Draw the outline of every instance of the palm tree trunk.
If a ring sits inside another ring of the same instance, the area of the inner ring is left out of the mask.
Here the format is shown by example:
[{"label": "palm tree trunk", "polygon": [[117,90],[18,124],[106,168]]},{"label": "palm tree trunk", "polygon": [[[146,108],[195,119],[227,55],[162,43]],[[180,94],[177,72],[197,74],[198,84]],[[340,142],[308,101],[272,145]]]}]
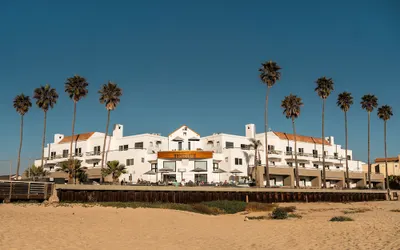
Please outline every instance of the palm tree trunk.
[{"label": "palm tree trunk", "polygon": [[298,189],[300,185],[299,184],[300,180],[299,179],[299,173],[297,157],[297,141],[296,134],[295,123],[294,118],[292,118],[293,132],[294,136],[295,148],[295,176],[296,182],[296,186]]},{"label": "palm tree trunk", "polygon": [[[109,128],[110,115],[111,111],[112,110],[108,110],[107,121],[106,126],[106,130],[104,138],[103,149],[101,165],[101,169],[103,169],[104,165],[104,160],[106,149],[106,141]],[[102,176],[101,179],[101,183],[104,182],[104,178]]]},{"label": "palm tree trunk", "polygon": [[368,112],[368,186],[370,190],[371,188],[371,172],[370,155],[370,112]]},{"label": "palm tree trunk", "polygon": [[324,148],[325,144],[324,127],[324,122],[325,104],[325,99],[323,99],[322,112],[322,156],[323,168],[322,175],[323,188],[326,188],[326,179],[325,160],[325,152]]},{"label": "palm tree trunk", "polygon": [[345,120],[345,148],[346,166],[346,180],[347,188],[350,188],[349,168],[348,167],[348,149],[348,132],[347,115],[347,111],[344,112]]},{"label": "palm tree trunk", "polygon": [[20,165],[20,159],[22,147],[23,137],[23,120],[24,116],[22,115],[21,114],[20,129],[20,142],[18,154],[17,166],[16,175],[17,180],[18,180]]},{"label": "palm tree trunk", "polygon": [[[386,134],[387,128],[386,130],[387,125],[387,121],[385,119],[384,122],[384,142],[385,158],[385,165],[386,181],[386,188],[389,192],[389,179],[388,172],[387,155],[387,144],[386,140],[387,136]],[[390,195],[389,196],[390,198]]]},{"label": "palm tree trunk", "polygon": [[[70,161],[72,172],[72,179],[74,179],[75,173],[74,159],[72,150],[73,150],[74,132],[75,125],[76,113],[76,101],[74,101],[74,108],[72,124],[71,142],[70,145]],[[72,181],[74,180],[69,180]]]},{"label": "palm tree trunk", "polygon": [[265,120],[265,125],[264,129],[265,135],[265,143],[264,147],[265,151],[265,167],[266,183],[266,187],[270,187],[269,169],[268,150],[268,138],[267,134],[268,130],[268,102],[270,87],[267,86],[266,100],[265,105],[265,112],[264,116]]},{"label": "palm tree trunk", "polygon": [[44,156],[44,147],[45,143],[46,129],[47,112],[48,111],[44,111],[44,127],[42,139],[42,147],[41,162],[41,168],[43,168]]}]

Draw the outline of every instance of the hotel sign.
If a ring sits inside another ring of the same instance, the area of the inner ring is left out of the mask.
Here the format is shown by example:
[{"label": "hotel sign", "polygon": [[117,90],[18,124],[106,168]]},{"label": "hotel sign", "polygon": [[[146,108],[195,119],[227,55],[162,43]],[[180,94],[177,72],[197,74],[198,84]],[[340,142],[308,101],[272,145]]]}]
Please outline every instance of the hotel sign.
[{"label": "hotel sign", "polygon": [[163,152],[158,152],[158,158],[163,159],[201,159],[212,158],[213,156],[213,152],[211,151],[161,151]]}]

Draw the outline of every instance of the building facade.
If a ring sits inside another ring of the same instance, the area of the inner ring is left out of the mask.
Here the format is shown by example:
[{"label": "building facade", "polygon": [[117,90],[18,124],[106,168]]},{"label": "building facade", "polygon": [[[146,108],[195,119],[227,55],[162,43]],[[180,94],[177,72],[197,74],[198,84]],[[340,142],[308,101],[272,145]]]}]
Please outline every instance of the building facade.
[{"label": "building facade", "polygon": [[[155,182],[164,181],[222,182],[232,180],[240,181],[250,176],[255,177],[254,165],[265,166],[265,160],[264,133],[257,134],[254,124],[245,125],[245,135],[241,136],[221,133],[217,133],[203,137],[187,126],[182,126],[167,136],[151,133],[127,136],[123,135],[123,125],[118,124],[113,127],[112,135],[107,136],[106,153],[105,157],[107,161],[117,160],[126,166],[128,173],[121,176],[120,180],[134,183],[139,179]],[[287,133],[268,131],[269,144],[267,148],[269,156],[270,176],[270,185],[275,186],[294,186],[294,155],[297,153],[299,167],[300,185],[307,187],[313,186],[319,188],[321,184],[322,156],[322,138],[297,135],[297,152],[294,152],[294,136]],[[73,142],[73,150],[76,159],[80,160],[82,165],[90,170],[100,169],[101,159],[103,148],[104,133],[96,132],[77,134],[74,138],[60,134],[54,135],[54,142],[47,145],[45,149],[45,168],[52,173],[64,162],[68,159],[71,139]],[[351,149],[345,156],[345,150],[334,142],[334,136],[325,138],[325,153],[326,177],[328,186],[344,186],[345,159],[348,158],[352,187],[365,185],[365,174],[361,171],[364,163],[353,159]],[[251,137],[262,142],[257,152],[249,145]],[[40,158],[34,163],[40,166]],[[258,161],[253,160],[256,154]],[[265,175],[263,181],[266,185]]]},{"label": "building facade", "polygon": [[[388,173],[389,176],[393,175],[400,176],[400,166],[399,168],[400,162],[400,155],[399,155],[395,157],[388,157],[387,159]],[[375,174],[382,174],[386,179],[386,169],[385,158],[376,158],[374,163],[371,164],[371,172]],[[363,166],[363,170],[364,172],[368,172],[368,164],[364,164]]]}]

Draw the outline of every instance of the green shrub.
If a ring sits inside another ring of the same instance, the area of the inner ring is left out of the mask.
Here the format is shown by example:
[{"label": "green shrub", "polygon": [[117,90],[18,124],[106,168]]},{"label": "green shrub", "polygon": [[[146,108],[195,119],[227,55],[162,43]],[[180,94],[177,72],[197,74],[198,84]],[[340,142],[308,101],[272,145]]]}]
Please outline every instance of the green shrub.
[{"label": "green shrub", "polygon": [[371,211],[371,209],[367,208],[349,208],[351,209],[345,210],[343,212],[344,214],[348,214],[363,213],[369,211]]},{"label": "green shrub", "polygon": [[282,209],[288,213],[291,213],[296,211],[296,207],[294,206],[289,206],[287,207],[281,207],[281,209]]},{"label": "green shrub", "polygon": [[193,204],[192,207],[194,211],[202,214],[213,215],[217,215],[226,213],[224,211],[216,207],[210,207],[204,204]]},{"label": "green shrub", "polygon": [[288,214],[288,217],[291,218],[301,219],[303,217],[301,215],[297,214]]},{"label": "green shrub", "polygon": [[288,212],[286,210],[279,207],[278,207],[274,209],[271,215],[271,218],[274,219],[287,219],[288,217]]},{"label": "green shrub", "polygon": [[353,219],[349,217],[343,216],[336,216],[332,218],[331,217],[330,221],[335,222],[351,221],[353,221]]},{"label": "green shrub", "polygon": [[256,212],[267,211],[271,211],[278,206],[276,204],[266,203],[251,202],[249,203],[248,203],[245,210],[248,212]]},{"label": "green shrub", "polygon": [[223,211],[227,214],[233,214],[245,211],[246,207],[247,204],[245,202],[241,201],[231,201],[223,200],[221,201],[216,201],[204,202],[200,203],[203,204],[209,207],[212,207],[217,208]]},{"label": "green shrub", "polygon": [[247,216],[249,217],[245,217],[249,220],[266,220],[270,218],[267,216]]}]

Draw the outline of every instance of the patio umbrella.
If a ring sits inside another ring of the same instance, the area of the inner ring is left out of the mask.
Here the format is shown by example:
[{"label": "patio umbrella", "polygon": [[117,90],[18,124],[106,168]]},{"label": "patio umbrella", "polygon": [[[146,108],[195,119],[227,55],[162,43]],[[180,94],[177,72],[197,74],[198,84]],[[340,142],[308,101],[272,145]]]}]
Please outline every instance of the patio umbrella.
[{"label": "patio umbrella", "polygon": [[219,178],[219,183],[220,181],[220,174],[222,173],[226,173],[226,171],[222,169],[217,169],[212,172],[218,174]]}]

